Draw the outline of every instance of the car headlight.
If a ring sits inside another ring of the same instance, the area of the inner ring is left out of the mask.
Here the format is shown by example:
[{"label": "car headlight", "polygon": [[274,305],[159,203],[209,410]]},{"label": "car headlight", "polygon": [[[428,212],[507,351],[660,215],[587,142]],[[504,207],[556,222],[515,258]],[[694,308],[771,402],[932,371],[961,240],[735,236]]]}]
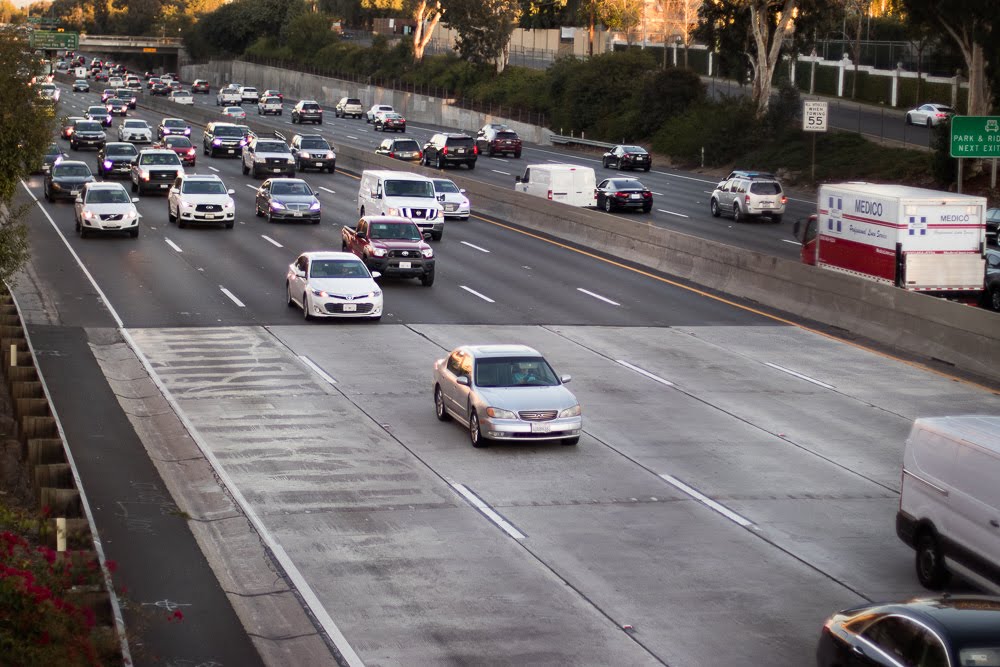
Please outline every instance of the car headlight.
[{"label": "car headlight", "polygon": [[254,156],[254,162],[259,163],[264,163],[266,162],[266,158],[258,156]]},{"label": "car headlight", "polygon": [[103,161],[103,166],[105,170],[109,170],[111,169],[113,165],[112,161],[108,160]]},{"label": "car headlight", "polygon": [[485,412],[489,417],[501,419],[518,419],[517,415],[511,411],[494,407],[488,407]]},{"label": "car headlight", "polygon": [[83,217],[88,220],[93,219],[96,217],[93,211],[87,210],[86,209],[83,213]]},{"label": "car headlight", "polygon": [[300,151],[299,156],[301,158],[309,159],[312,155],[309,153],[304,151]]},{"label": "car headlight", "polygon": [[170,134],[171,132],[170,128],[164,127],[162,130],[163,135]]},{"label": "car headlight", "polygon": [[309,289],[311,293],[315,296],[320,297],[327,297],[328,293],[323,290],[318,289],[311,286],[310,285]]},{"label": "car headlight", "polygon": [[193,208],[197,205],[196,204],[186,201],[182,201],[181,204],[184,208]]},{"label": "car headlight", "polygon": [[286,159],[287,164],[294,164],[294,159],[292,156],[288,156]]},{"label": "car headlight", "polygon": [[321,206],[320,202],[317,200],[310,205],[310,210],[320,210]]},{"label": "car headlight", "polygon": [[377,289],[374,290],[368,293],[367,297],[369,298],[373,298],[380,297],[382,294],[381,290]]},{"label": "car headlight", "polygon": [[431,248],[425,248],[421,250],[423,257],[428,258],[434,257],[433,256],[433,249]]},{"label": "car headlight", "polygon": [[144,180],[149,180],[150,175],[148,170],[140,170],[140,177]]},{"label": "car headlight", "polygon": [[581,410],[581,406],[578,404],[570,408],[565,409],[559,412],[558,418],[563,418],[580,416],[582,412]]},{"label": "car headlight", "polygon": [[189,136],[191,133],[191,129],[189,128],[185,128],[184,133],[185,136]]},{"label": "car headlight", "polygon": [[224,209],[229,210],[234,209],[235,204],[233,199],[229,199],[224,205]]},{"label": "car headlight", "polygon": [[460,204],[460,207],[465,208],[471,207],[470,206],[470,202],[467,198],[463,198],[463,199]]},{"label": "car headlight", "polygon": [[377,248],[373,248],[372,252],[374,256],[379,257],[383,257],[385,256],[387,252],[385,249],[376,247]]},{"label": "car headlight", "polygon": [[336,157],[335,153],[331,151],[330,151],[326,153],[325,157],[329,159],[335,159]]},{"label": "car headlight", "polygon": [[282,210],[286,208],[281,202],[277,201],[273,201],[270,203],[270,207],[275,210]]},{"label": "car headlight", "polygon": [[395,207],[391,207],[387,209],[386,214],[392,216],[400,215],[400,209]]}]

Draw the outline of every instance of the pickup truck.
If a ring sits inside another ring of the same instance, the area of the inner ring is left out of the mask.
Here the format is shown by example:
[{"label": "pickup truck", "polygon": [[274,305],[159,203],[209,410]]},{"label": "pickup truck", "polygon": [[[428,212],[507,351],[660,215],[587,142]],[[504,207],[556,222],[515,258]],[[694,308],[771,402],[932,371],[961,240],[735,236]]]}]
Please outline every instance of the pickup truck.
[{"label": "pickup truck", "polygon": [[406,218],[395,216],[363,216],[354,228],[344,226],[342,230],[342,250],[360,257],[371,272],[377,271],[383,276],[410,278],[419,278],[423,286],[430,287],[434,281],[435,260],[433,250],[423,239],[423,235],[414,222]]},{"label": "pickup truck", "polygon": [[223,88],[217,94],[217,106],[232,106],[241,105],[242,100],[239,88]]}]

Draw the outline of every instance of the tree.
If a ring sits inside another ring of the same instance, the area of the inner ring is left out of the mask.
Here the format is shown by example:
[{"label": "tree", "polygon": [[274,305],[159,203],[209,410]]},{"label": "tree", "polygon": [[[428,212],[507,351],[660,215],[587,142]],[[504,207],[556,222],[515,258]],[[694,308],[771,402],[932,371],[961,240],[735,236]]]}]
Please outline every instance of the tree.
[{"label": "tree", "polygon": [[[993,103],[993,77],[997,76],[996,68],[1000,63],[1000,57],[997,36],[993,34],[994,23],[998,21],[997,0],[903,0],[903,5],[912,22],[943,28],[958,47],[965,61],[969,84],[967,111],[969,115],[988,115]],[[987,74],[987,63],[995,70]]]},{"label": "tree", "polygon": [[600,0],[597,11],[598,19],[610,30],[625,33],[627,43],[631,44],[633,31],[642,21],[644,6],[644,0]]},{"label": "tree", "polygon": [[0,27],[0,90],[4,91],[4,103],[0,108],[0,280],[9,279],[28,258],[27,231],[22,221],[31,205],[11,208],[20,183],[39,167],[45,149],[50,142],[55,130],[55,112],[52,104],[42,100],[33,86],[29,85],[34,74],[39,71],[40,63],[29,47],[27,37],[14,26]]},{"label": "tree", "polygon": [[499,73],[506,67],[509,54],[510,37],[517,23],[520,7],[518,0],[454,0],[450,3],[448,24],[458,32],[456,47],[461,57],[476,64],[493,64]]},{"label": "tree", "polygon": [[419,0],[411,11],[416,23],[413,39],[414,61],[422,60],[425,49],[430,40],[434,30],[440,21],[445,11],[440,0],[436,0],[433,4],[428,0]]}]

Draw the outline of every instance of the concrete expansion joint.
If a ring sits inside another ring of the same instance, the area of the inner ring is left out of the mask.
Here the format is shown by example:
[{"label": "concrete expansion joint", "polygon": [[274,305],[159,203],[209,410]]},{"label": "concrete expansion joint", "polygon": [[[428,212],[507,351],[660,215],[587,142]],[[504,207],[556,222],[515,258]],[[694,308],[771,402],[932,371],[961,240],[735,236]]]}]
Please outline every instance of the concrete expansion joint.
[{"label": "concrete expansion joint", "polygon": [[295,640],[307,637],[319,636],[319,632],[313,632],[294,635],[268,636],[250,632],[246,633],[249,637],[267,641],[277,642]]},{"label": "concrete expansion joint", "polygon": [[277,595],[287,595],[293,592],[287,588],[269,591],[265,591],[254,593],[243,593],[226,589],[223,589],[226,594],[245,599],[249,599]]},{"label": "concrete expansion joint", "polygon": [[203,515],[198,516],[187,514],[187,519],[196,523],[207,525],[219,522],[242,518],[243,516],[241,513],[234,509],[229,512],[219,516],[208,517]]}]

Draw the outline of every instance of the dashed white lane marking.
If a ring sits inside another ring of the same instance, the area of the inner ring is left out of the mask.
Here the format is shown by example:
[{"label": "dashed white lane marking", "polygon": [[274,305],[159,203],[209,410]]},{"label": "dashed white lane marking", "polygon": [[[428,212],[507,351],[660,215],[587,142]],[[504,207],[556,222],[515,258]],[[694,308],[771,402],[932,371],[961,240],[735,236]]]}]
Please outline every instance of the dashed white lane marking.
[{"label": "dashed white lane marking", "polygon": [[251,189],[257,190],[258,188],[258,187],[252,184],[247,183],[245,186]]},{"label": "dashed white lane marking", "polygon": [[663,385],[673,387],[674,383],[630,363],[623,360],[616,360],[617,363],[636,372],[637,373]]},{"label": "dashed white lane marking", "polygon": [[245,304],[238,299],[234,294],[224,287],[220,285],[220,290],[229,298],[239,307],[244,308]]},{"label": "dashed white lane marking", "polygon": [[658,196],[665,196],[661,193],[657,192],[652,192],[653,195]]},{"label": "dashed white lane marking", "polygon": [[308,357],[304,355],[299,355],[299,358],[326,382],[332,385],[336,385],[336,380],[328,374]]},{"label": "dashed white lane marking", "polygon": [[833,386],[799,373],[787,368],[768,362],[764,362],[764,365],[788,374],[803,380],[809,382],[827,389],[835,389]]},{"label": "dashed white lane marking", "polygon": [[510,161],[506,158],[498,157],[490,157],[490,159],[495,160],[506,163]]},{"label": "dashed white lane marking", "polygon": [[261,239],[262,238],[268,242],[279,248],[283,248],[284,246],[280,243],[266,235],[261,235]]},{"label": "dashed white lane marking", "polygon": [[329,193],[332,194],[336,194],[335,191],[332,190],[322,186],[319,186],[319,189]]},{"label": "dashed white lane marking", "polygon": [[678,213],[663,209],[657,209],[657,211],[678,217],[685,218],[689,218],[690,216],[683,214]]},{"label": "dashed white lane marking", "polygon": [[735,523],[745,528],[750,528],[755,526],[752,522],[721,504],[715,501],[694,489],[673,476],[666,474],[661,474],[660,477],[679,490],[717,512]]},{"label": "dashed white lane marking", "polygon": [[577,287],[578,291],[615,306],[620,306],[619,303],[600,295],[582,288],[578,288]]},{"label": "dashed white lane marking", "polygon": [[209,166],[208,168],[213,171],[218,173],[220,170],[212,166]]},{"label": "dashed white lane marking", "polygon": [[495,173],[496,173],[509,176],[511,175],[509,172],[493,169],[491,170]]},{"label": "dashed white lane marking", "polygon": [[514,539],[522,540],[527,537],[518,530],[483,501],[474,493],[462,484],[452,482],[452,487],[470,503],[474,507],[502,530]]},{"label": "dashed white lane marking", "polygon": [[165,242],[172,248],[177,252],[183,252],[181,248],[175,243],[168,238],[165,238]]},{"label": "dashed white lane marking", "polygon": [[356,136],[350,135],[345,135],[347,138],[356,140],[360,139]]},{"label": "dashed white lane marking", "polygon": [[476,291],[464,285],[460,285],[460,288],[480,298],[481,299],[490,303],[495,303],[494,300]]},{"label": "dashed white lane marking", "polygon": [[800,242],[792,240],[785,239],[781,239],[782,241],[783,242],[792,244],[800,246],[802,245]]},{"label": "dashed white lane marking", "polygon": [[484,253],[490,253],[490,251],[486,249],[476,245],[470,243],[466,241],[461,241],[461,245],[462,244]]}]

